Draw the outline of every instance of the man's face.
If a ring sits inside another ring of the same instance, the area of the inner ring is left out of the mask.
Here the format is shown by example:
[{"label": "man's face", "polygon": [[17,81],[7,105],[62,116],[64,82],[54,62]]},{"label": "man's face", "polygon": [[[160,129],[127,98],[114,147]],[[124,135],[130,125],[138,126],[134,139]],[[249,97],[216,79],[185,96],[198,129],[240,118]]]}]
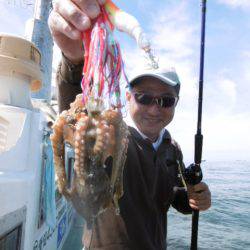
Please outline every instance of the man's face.
[{"label": "man's face", "polygon": [[164,108],[157,104],[155,102],[149,105],[144,105],[137,102],[135,98],[135,93],[143,93],[148,94],[155,97],[161,97],[166,95],[177,96],[174,88],[167,85],[163,83],[159,80],[155,78],[147,77],[148,78],[143,78],[140,82],[135,84],[131,91],[127,93],[127,99],[129,106],[129,110],[131,117],[140,131],[148,137],[151,141],[155,141],[158,137],[161,130],[171,122],[173,118],[175,109],[175,105],[171,107]]}]

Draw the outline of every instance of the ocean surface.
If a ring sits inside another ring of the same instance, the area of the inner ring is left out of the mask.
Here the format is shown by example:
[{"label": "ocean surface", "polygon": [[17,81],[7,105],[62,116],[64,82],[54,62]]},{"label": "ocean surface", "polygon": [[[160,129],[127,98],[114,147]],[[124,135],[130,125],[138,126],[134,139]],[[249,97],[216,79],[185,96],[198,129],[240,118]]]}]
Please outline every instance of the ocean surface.
[{"label": "ocean surface", "polygon": [[[198,244],[198,249],[209,250],[250,250],[250,162],[244,161],[236,161],[232,162],[204,162],[202,166],[204,177],[204,181],[209,185],[212,195],[212,206],[208,211],[200,212]],[[189,249],[191,236],[191,216],[188,216],[178,213],[173,209],[171,209],[168,214],[168,250],[182,250]]]},{"label": "ocean surface", "polygon": [[[207,211],[200,213],[199,227],[198,246],[198,250],[250,250],[250,162],[244,161],[236,161],[234,162],[204,162],[202,165],[204,180],[209,186],[212,194],[212,207]],[[191,215],[182,215],[171,208],[168,214],[168,250],[185,250],[190,248],[191,230]],[[73,227],[63,250],[81,250],[81,239],[83,222],[78,219]]]}]

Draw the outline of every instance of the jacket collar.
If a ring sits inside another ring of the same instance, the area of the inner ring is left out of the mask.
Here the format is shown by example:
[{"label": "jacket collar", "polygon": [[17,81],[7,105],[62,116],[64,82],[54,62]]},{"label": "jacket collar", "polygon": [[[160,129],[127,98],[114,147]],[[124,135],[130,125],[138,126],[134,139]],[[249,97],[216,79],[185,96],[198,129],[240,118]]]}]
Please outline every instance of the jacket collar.
[{"label": "jacket collar", "polygon": [[[148,139],[144,137],[144,139],[141,133],[135,128],[133,127],[129,127],[129,130],[131,134],[138,142],[147,144],[151,148],[153,147],[152,142]],[[171,136],[167,129],[166,130],[165,128],[162,136],[162,140],[159,146],[158,145],[158,149],[162,143],[165,142],[169,143],[171,140]]]}]

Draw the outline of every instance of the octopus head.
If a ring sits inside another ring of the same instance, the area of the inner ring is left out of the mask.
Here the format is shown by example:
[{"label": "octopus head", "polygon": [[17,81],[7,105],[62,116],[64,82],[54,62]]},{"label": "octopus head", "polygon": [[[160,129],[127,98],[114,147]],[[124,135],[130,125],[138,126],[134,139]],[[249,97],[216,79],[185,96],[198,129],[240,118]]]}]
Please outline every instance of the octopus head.
[{"label": "octopus head", "polygon": [[103,111],[105,109],[103,100],[100,98],[98,98],[90,97],[87,102],[86,105],[87,112],[89,116],[95,117],[100,115]]}]

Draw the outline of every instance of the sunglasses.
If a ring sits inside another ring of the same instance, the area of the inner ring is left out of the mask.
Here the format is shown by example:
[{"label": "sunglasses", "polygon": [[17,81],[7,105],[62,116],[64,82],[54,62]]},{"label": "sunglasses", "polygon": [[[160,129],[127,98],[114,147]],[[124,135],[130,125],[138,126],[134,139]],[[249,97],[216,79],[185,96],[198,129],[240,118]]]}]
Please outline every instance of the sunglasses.
[{"label": "sunglasses", "polygon": [[161,97],[155,97],[149,94],[143,93],[133,93],[134,96],[137,103],[144,105],[151,105],[155,103],[161,107],[164,108],[169,108],[175,106],[178,100],[178,97],[176,96],[170,96],[166,95]]}]

